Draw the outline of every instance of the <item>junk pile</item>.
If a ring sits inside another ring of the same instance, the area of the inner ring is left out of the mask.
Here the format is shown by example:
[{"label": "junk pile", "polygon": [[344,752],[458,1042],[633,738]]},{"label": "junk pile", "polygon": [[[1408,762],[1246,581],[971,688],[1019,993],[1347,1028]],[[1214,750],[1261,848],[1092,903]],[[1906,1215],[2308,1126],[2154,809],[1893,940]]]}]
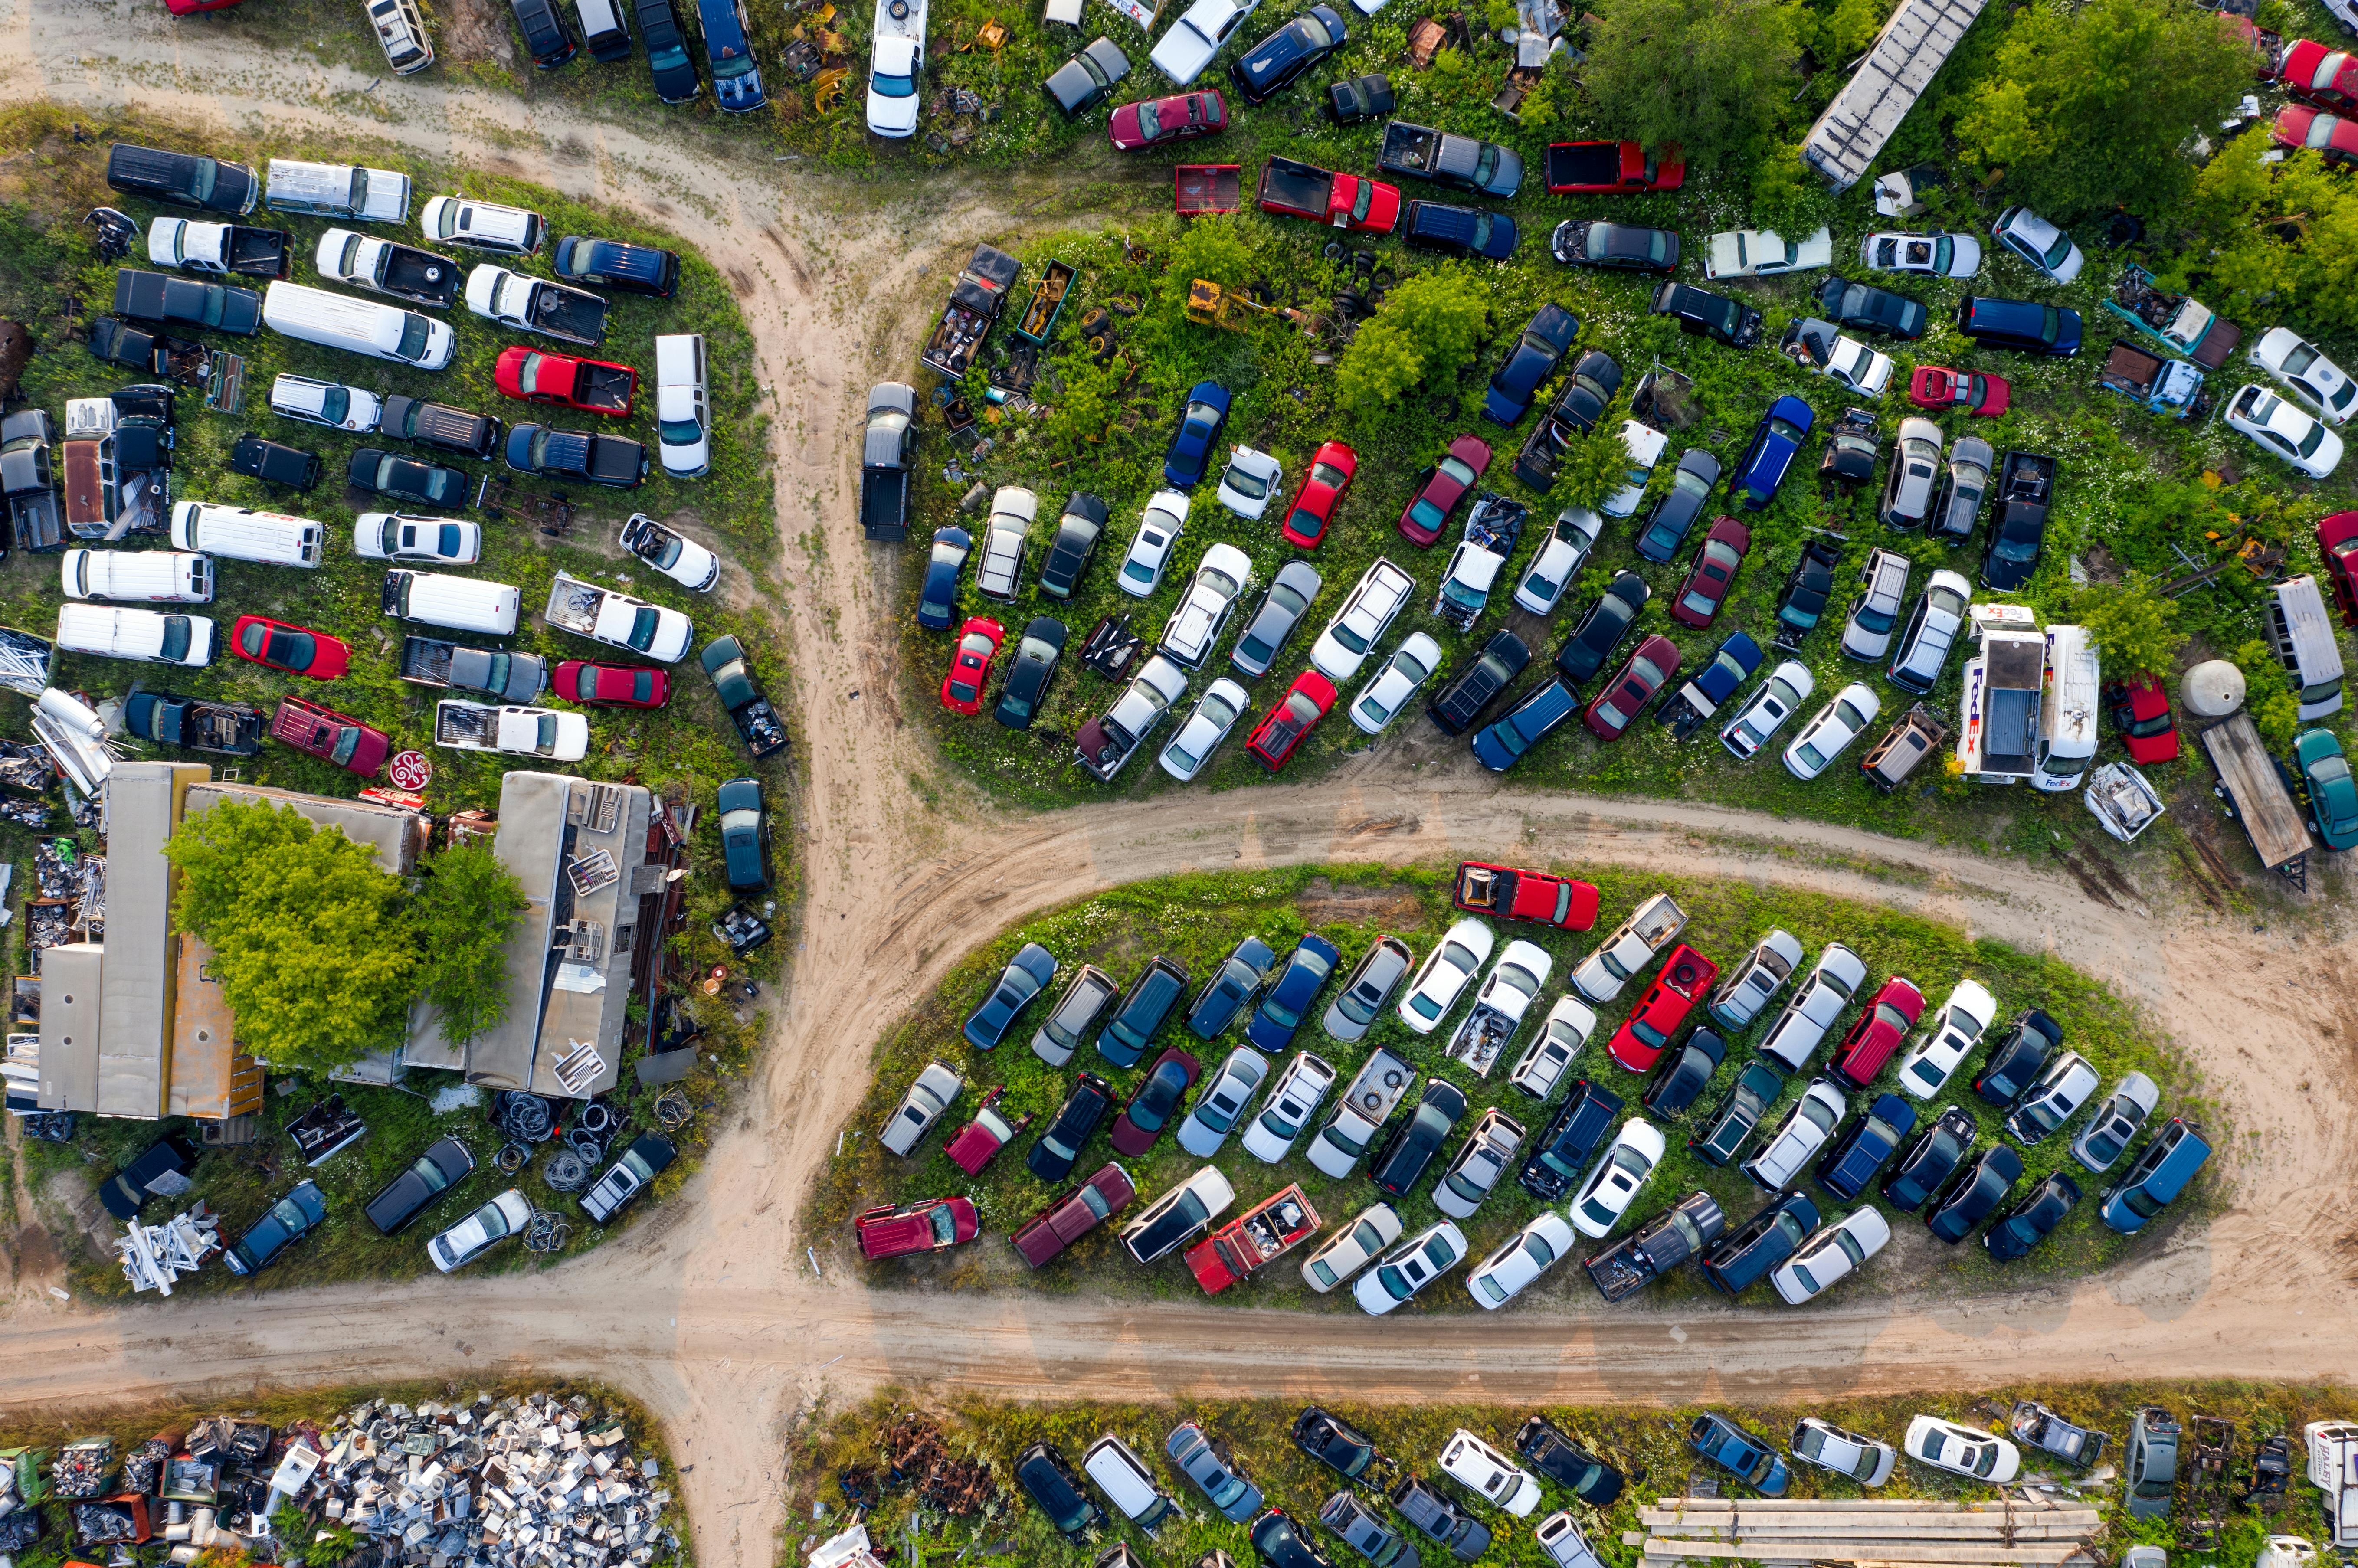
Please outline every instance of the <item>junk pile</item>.
[{"label": "junk pile", "polygon": [[1641,1530],[1624,1532],[1624,1544],[1642,1548],[1641,1568],[1685,1568],[1696,1559],[1734,1558],[1839,1564],[1953,1561],[2001,1568],[2094,1568],[2093,1539],[2103,1523],[2093,1505],[2064,1505],[2037,1493],[1985,1502],[1958,1503],[1938,1500],[1745,1498],[1739,1502],[1689,1495],[1659,1498],[1654,1507],[1639,1507]]},{"label": "junk pile", "polygon": [[999,1500],[999,1489],[984,1462],[954,1454],[939,1426],[918,1412],[903,1411],[879,1438],[881,1466],[850,1467],[838,1473],[838,1483],[847,1499],[858,1507],[873,1507],[880,1495],[914,1486],[920,1504],[955,1517],[972,1517],[990,1508]]},{"label": "junk pile", "polygon": [[75,942],[103,940],[105,863],[103,857],[81,854],[73,839],[62,838],[38,843],[35,854],[35,876],[38,896],[27,902],[27,965],[32,973],[38,974],[40,953],[49,947]]},{"label": "junk pile", "polygon": [[206,1260],[222,1249],[219,1217],[200,1202],[161,1225],[148,1226],[133,1219],[117,1243],[123,1271],[135,1293],[156,1290],[168,1298],[177,1279],[196,1272]]}]

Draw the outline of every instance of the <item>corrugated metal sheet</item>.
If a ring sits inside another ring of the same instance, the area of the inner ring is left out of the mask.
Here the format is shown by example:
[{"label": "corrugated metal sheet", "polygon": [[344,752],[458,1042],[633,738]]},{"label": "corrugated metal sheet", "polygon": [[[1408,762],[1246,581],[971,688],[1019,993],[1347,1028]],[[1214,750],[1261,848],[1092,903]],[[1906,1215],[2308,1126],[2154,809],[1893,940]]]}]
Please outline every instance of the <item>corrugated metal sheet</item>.
[{"label": "corrugated metal sheet", "polygon": [[41,1023],[38,1101],[44,1110],[97,1111],[101,982],[103,949],[101,944],[79,943],[53,946],[43,954]]},{"label": "corrugated metal sheet", "polygon": [[1982,10],[1986,0],[1904,0],[1879,34],[1859,70],[1813,125],[1801,149],[1803,160],[1842,190],[1866,177],[1892,135]]},{"label": "corrugated metal sheet", "polygon": [[96,1113],[110,1116],[157,1119],[168,1111],[175,955],[168,932],[173,872],[162,851],[178,818],[181,793],[211,777],[203,765],[120,762],[108,776],[105,820],[109,866],[109,915],[101,982],[100,1032]]}]

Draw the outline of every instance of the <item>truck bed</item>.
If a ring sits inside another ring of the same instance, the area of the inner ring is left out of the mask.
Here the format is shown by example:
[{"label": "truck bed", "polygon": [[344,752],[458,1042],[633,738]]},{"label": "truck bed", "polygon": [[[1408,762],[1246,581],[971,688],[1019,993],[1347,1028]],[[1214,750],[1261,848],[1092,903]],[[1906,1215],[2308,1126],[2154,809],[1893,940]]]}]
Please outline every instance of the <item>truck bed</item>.
[{"label": "truck bed", "polygon": [[1620,144],[1608,142],[1553,143],[1546,149],[1545,183],[1551,192],[1560,193],[1573,188],[1620,189]]},{"label": "truck bed", "polygon": [[1290,159],[1273,157],[1266,161],[1259,184],[1258,200],[1261,206],[1325,222],[1335,176],[1332,172]]},{"label": "truck bed", "polygon": [[491,749],[496,745],[498,709],[460,701],[446,701],[437,705],[435,730],[437,742],[441,745]]},{"label": "truck bed", "polygon": [[1076,268],[1055,259],[1049,261],[1034,287],[1022,319],[1013,329],[1017,335],[1035,342],[1045,342],[1077,276]]},{"label": "truck bed", "polygon": [[544,618],[550,625],[585,635],[592,633],[596,628],[599,612],[608,591],[559,572],[555,579],[544,612]]},{"label": "truck bed", "polygon": [[869,468],[862,470],[861,519],[866,538],[896,543],[905,538],[911,474],[902,470]]},{"label": "truck bed", "polygon": [[1509,1017],[1490,1005],[1478,1005],[1461,1023],[1444,1053],[1446,1057],[1466,1064],[1477,1076],[1486,1077],[1519,1031],[1520,1019]]},{"label": "truck bed", "polygon": [[289,235],[285,232],[236,224],[228,225],[227,254],[223,260],[229,273],[276,278],[289,276]]},{"label": "truck bed", "polygon": [[2201,731],[2199,739],[2219,776],[2220,784],[2264,867],[2280,871],[2298,866],[2312,846],[2304,816],[2287,787],[2273,758],[2266,752],[2247,710],[2238,712]]},{"label": "truck bed", "polygon": [[389,243],[384,252],[377,282],[384,292],[419,303],[445,309],[452,308],[458,297],[461,280],[460,267],[455,261],[415,247]]},{"label": "truck bed", "polygon": [[1002,308],[1008,294],[1021,275],[1022,264],[1013,257],[986,243],[979,245],[955,283],[942,317],[921,355],[922,362],[950,380],[964,375]]},{"label": "truck bed", "polygon": [[1174,211],[1183,215],[1236,211],[1240,204],[1241,169],[1238,165],[1179,165],[1174,168]]},{"label": "truck bed", "polygon": [[531,323],[534,328],[548,335],[592,348],[603,341],[608,312],[607,303],[595,296],[535,280],[531,297]]},{"label": "truck bed", "polygon": [[412,636],[405,639],[399,678],[416,684],[441,687],[449,686],[456,644],[440,640]]},{"label": "truck bed", "polygon": [[576,361],[579,368],[572,395],[575,403],[604,412],[622,414],[629,410],[635,387],[635,376],[626,370],[586,361]]}]

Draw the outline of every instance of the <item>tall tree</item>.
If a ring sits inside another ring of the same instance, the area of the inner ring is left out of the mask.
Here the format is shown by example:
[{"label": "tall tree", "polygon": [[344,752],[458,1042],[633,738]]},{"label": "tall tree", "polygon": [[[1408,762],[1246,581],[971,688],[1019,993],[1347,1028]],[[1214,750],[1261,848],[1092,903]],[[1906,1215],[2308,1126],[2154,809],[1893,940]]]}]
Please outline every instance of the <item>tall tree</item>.
[{"label": "tall tree", "polygon": [[2161,276],[2180,288],[2196,285],[2186,274],[2200,269],[2202,298],[2219,309],[2285,316],[2313,337],[2358,327],[2358,190],[2342,172],[2327,168],[2315,152],[2301,152],[2281,162],[2262,161],[2270,149],[2262,135],[2247,133],[2201,170],[2188,211],[2201,243],[2181,247]]},{"label": "tall tree", "polygon": [[1337,395],[1344,406],[1365,418],[1414,389],[1442,390],[1453,385],[1457,373],[1473,357],[1489,317],[1488,288],[1463,269],[1443,265],[1417,272],[1390,289],[1373,319],[1360,326],[1336,364]]},{"label": "tall tree", "polygon": [[1675,145],[1693,168],[1706,170],[1762,154],[1795,87],[1797,50],[1790,11],[1775,0],[1608,0],[1602,12],[1581,77],[1606,135],[1639,141],[1652,153]]},{"label": "tall tree", "polygon": [[2179,149],[2194,133],[2216,124],[2254,80],[2255,54],[2221,14],[2180,0],[2087,0],[2080,5],[2040,0],[2015,19],[1996,52],[1994,70],[1976,89],[1956,131],[1965,149],[2005,174],[2006,190],[2052,221],[2068,222],[2116,205],[2150,216],[2180,200],[2192,188],[2195,168]]},{"label": "tall tree", "polygon": [[446,1039],[459,1045],[495,1027],[506,1016],[507,989],[504,946],[527,902],[522,884],[502,863],[488,842],[472,841],[432,858],[424,865],[425,886],[411,906],[413,923],[427,943],[423,963],[424,994],[437,1010]]}]

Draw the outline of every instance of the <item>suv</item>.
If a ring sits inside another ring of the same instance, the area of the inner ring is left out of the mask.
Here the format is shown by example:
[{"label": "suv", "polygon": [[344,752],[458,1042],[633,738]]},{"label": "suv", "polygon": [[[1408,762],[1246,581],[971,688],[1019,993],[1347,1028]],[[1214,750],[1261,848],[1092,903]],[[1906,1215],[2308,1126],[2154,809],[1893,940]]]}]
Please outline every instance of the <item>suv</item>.
[{"label": "suv", "polygon": [[1467,1110],[1465,1095],[1447,1081],[1430,1078],[1414,1113],[1398,1125],[1370,1162],[1368,1173],[1372,1184],[1389,1197],[1401,1198],[1412,1190],[1423,1174],[1441,1144]]},{"label": "suv", "polygon": [[2212,1150],[2195,1124],[2182,1118],[2173,1118],[2145,1147],[2119,1181],[2105,1190],[2099,1202],[2099,1217],[2107,1227],[2125,1235],[2137,1231],[2179,1195],[2209,1158]]},{"label": "suv", "polygon": [[242,215],[252,211],[262,189],[252,168],[207,157],[117,143],[110,147],[105,180],[110,189],[170,205]]},{"label": "suv", "polygon": [[2081,350],[2082,334],[2082,320],[2076,310],[2032,302],[1967,295],[1958,303],[1956,321],[1959,331],[1980,346],[2058,357],[2076,356]]},{"label": "suv", "polygon": [[1394,1509],[1414,1527],[1448,1549],[1462,1563],[1473,1563],[1484,1555],[1493,1540],[1489,1529],[1465,1509],[1458,1507],[1421,1476],[1410,1476],[1392,1489],[1389,1498]]},{"label": "suv", "polygon": [[1361,1503],[1348,1489],[1338,1489],[1319,1508],[1319,1522],[1377,1568],[1421,1568],[1421,1559],[1415,1549],[1399,1530],[1387,1525],[1377,1512]]},{"label": "suv", "polygon": [[1518,1179],[1528,1193],[1547,1204],[1562,1198],[1579,1179],[1588,1161],[1611,1135],[1625,1102],[1617,1095],[1583,1078],[1573,1081],[1565,1101],[1520,1169]]},{"label": "suv", "polygon": [[648,1186],[676,1160],[676,1146],[657,1132],[641,1134],[617,1160],[579,1200],[584,1212],[593,1222],[604,1224]]},{"label": "suv", "polygon": [[1526,1421],[1512,1441],[1516,1451],[1542,1477],[1566,1487],[1582,1502],[1600,1509],[1611,1506],[1624,1488],[1622,1473],[1564,1434],[1543,1416],[1534,1416]]},{"label": "suv", "polygon": [[1015,1478],[1056,1530],[1068,1539],[1077,1540],[1085,1530],[1106,1520],[1104,1513],[1089,1498],[1083,1483],[1055,1446],[1037,1443],[1019,1454],[1015,1465]]}]

